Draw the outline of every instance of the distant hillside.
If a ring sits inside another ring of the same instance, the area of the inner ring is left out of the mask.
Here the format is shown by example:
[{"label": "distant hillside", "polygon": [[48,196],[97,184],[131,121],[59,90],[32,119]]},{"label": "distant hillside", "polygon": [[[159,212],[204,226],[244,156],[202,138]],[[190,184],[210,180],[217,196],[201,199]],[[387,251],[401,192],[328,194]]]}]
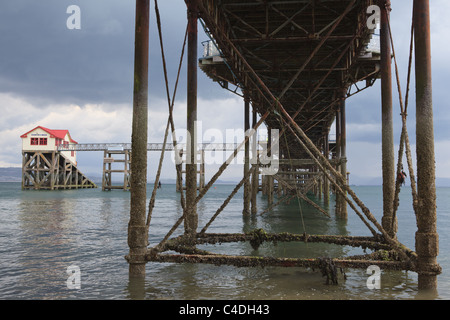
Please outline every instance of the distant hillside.
[{"label": "distant hillside", "polygon": [[22,168],[20,167],[0,167],[0,182],[21,182]]}]

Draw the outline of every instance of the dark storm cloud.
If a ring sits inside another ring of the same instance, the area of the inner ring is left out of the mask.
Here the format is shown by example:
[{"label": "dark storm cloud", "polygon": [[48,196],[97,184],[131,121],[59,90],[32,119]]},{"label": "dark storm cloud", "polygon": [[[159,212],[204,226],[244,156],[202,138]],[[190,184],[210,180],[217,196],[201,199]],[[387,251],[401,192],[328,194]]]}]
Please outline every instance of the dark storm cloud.
[{"label": "dark storm cloud", "polygon": [[[36,104],[59,103],[76,103],[80,104],[105,102],[112,103],[126,103],[132,101],[134,41],[135,1],[125,0],[50,0],[43,1],[25,0],[9,1],[0,3],[0,30],[2,46],[0,54],[0,92],[10,93],[30,99]],[[186,24],[186,8],[184,2],[180,0],[159,1],[163,29],[165,52],[171,89],[176,75]],[[165,97],[160,48],[157,32],[153,1],[151,2],[150,69],[150,95]],[[78,5],[81,10],[81,30],[69,30],[66,26],[66,22],[70,15],[66,11],[69,5]],[[184,92],[181,87],[178,93],[182,99]],[[184,71],[181,77],[181,84],[185,79]],[[200,83],[204,76],[200,74]],[[206,38],[199,35],[200,40]],[[201,53],[201,43],[198,51]],[[208,89],[203,94],[208,95]]]},{"label": "dark storm cloud", "polygon": [[[44,102],[79,103],[90,101],[118,100],[122,102],[126,97],[125,92],[130,89],[125,80],[130,78],[130,67],[127,61],[131,55],[132,38],[128,39],[127,34],[133,21],[132,10],[128,10],[122,5],[122,13],[107,9],[119,1],[111,1],[110,6],[105,6],[106,1],[96,1],[101,6],[97,8],[87,1],[30,1],[18,0],[16,5],[9,5],[1,9],[0,22],[3,46],[0,72],[1,90]],[[81,9],[81,30],[69,30],[66,26],[66,21],[70,15],[65,12],[69,4],[78,4]],[[108,32],[107,25],[116,20],[117,28]]]}]

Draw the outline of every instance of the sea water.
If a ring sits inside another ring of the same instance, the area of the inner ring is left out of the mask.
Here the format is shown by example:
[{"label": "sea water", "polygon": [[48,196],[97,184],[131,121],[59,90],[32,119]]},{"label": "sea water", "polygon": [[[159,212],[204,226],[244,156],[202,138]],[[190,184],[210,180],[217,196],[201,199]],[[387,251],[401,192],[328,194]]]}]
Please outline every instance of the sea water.
[{"label": "sea water", "polygon": [[[129,192],[118,190],[105,192],[100,189],[86,189],[53,191],[21,190],[21,183],[0,183],[0,299],[187,299],[191,300],[206,299],[242,300],[255,299],[287,300],[308,299],[414,299],[418,297],[416,272],[381,270],[379,289],[369,289],[367,269],[344,269],[346,278],[340,275],[337,285],[327,285],[320,271],[303,268],[264,267],[246,268],[197,264],[153,263],[146,264],[146,278],[141,281],[131,281],[128,276],[128,265],[124,257],[128,253],[127,228],[129,217]],[[331,218],[324,215],[306,203],[294,199],[260,215],[267,207],[267,197],[258,194],[258,215],[247,217],[242,216],[242,191],[239,191],[209,228],[207,232],[241,233],[261,228],[268,232],[280,232],[361,236],[372,235],[349,207],[348,219],[339,219],[334,212],[334,195],[328,206],[318,199],[309,197],[329,210]],[[218,245],[206,245],[201,247],[212,252],[237,255],[254,255],[299,258],[340,258],[365,252],[361,249],[329,244],[305,243],[264,243],[255,251],[248,242],[238,242]],[[435,299],[450,299],[449,251],[450,217],[450,188],[437,188],[437,210],[440,247],[438,262],[444,270],[438,277],[438,295],[429,297]],[[149,232],[150,245],[157,245],[181,215],[180,195],[171,184],[163,185],[158,191]],[[411,189],[404,186],[400,194],[400,206],[398,212],[398,239],[409,248],[414,249],[416,222],[411,202]],[[198,203],[199,227],[203,227],[231,192],[235,185],[218,185],[212,187],[203,199]],[[351,187],[380,222],[382,209],[382,189],[376,186],[364,187]],[[77,268],[78,286],[74,286],[72,268]],[[182,224],[174,235],[184,232]],[[148,189],[148,197],[153,187],[150,183]]]}]

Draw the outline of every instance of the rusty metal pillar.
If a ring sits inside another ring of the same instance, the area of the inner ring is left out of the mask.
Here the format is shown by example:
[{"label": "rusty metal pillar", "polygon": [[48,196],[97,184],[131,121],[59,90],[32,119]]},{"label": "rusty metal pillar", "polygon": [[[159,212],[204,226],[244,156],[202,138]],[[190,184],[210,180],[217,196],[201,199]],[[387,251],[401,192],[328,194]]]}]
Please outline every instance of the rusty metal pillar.
[{"label": "rusty metal pillar", "polygon": [[[340,118],[339,116],[340,124],[340,167],[341,173],[344,178],[347,177],[347,165],[346,142],[346,90],[342,89],[340,93],[339,92],[341,101],[340,106]],[[339,216],[343,218],[348,218],[347,205],[347,201],[346,203],[344,196],[339,196],[340,204]],[[344,183],[348,183],[347,182],[346,178]]]},{"label": "rusty metal pillar", "polygon": [[190,207],[197,197],[197,136],[196,132],[197,110],[197,76],[198,58],[197,54],[198,38],[198,5],[197,0],[189,0],[187,4],[188,32],[187,51],[187,129],[188,133],[186,165],[186,207],[191,208],[186,213],[184,221],[185,234],[189,236],[194,237],[196,233],[198,225],[198,217],[196,207]]},{"label": "rusty metal pillar", "polygon": [[418,288],[422,291],[437,291],[437,273],[430,271],[439,268],[436,258],[439,252],[439,241],[437,229],[435,171],[434,134],[432,98],[431,46],[430,31],[430,9],[428,0],[414,0],[414,4],[415,52],[416,98],[416,138],[417,172],[418,201],[417,212],[417,224],[418,228],[415,238],[418,257]]},{"label": "rusty metal pillar", "polygon": [[[325,204],[329,204],[329,196],[330,198],[329,189],[329,183],[328,179],[324,174],[323,179],[323,188],[324,200]],[[327,128],[327,130],[324,139],[324,154],[327,159],[329,159],[329,132]]]},{"label": "rusty metal pillar", "polygon": [[[257,138],[257,132],[255,131],[252,138],[252,157],[253,161],[252,170],[252,176],[251,185],[252,183],[251,192],[251,214],[257,214],[257,194],[259,190],[259,175],[258,156],[258,152],[257,147],[258,143]],[[255,127],[257,120],[257,113],[253,105],[252,116],[252,127]]]},{"label": "rusty metal pillar", "polygon": [[[317,191],[317,195],[319,200],[323,199],[322,198],[323,185],[323,181],[320,177],[318,180]],[[314,171],[318,174],[319,174],[319,171],[317,167],[316,167]]]},{"label": "rusty metal pillar", "polygon": [[397,228],[397,224],[393,217],[394,207],[393,209],[395,190],[395,162],[394,145],[393,122],[392,82],[391,64],[392,60],[389,27],[388,21],[391,9],[389,0],[381,0],[380,13],[380,40],[381,60],[380,64],[381,68],[381,78],[382,114],[382,167],[383,189],[383,209],[382,226],[391,237],[396,237]]},{"label": "rusty metal pillar", "polygon": [[149,41],[149,0],[136,0],[135,44],[134,81],[133,104],[132,135],[132,149],[130,201],[130,218],[128,226],[128,236],[129,254],[127,258],[129,265],[129,277],[145,277],[145,255],[147,250],[148,240],[148,231],[146,225],[146,198],[147,176],[147,137],[148,115],[148,63]]},{"label": "rusty metal pillar", "polygon": [[[250,214],[250,206],[251,190],[250,179],[246,179],[244,183],[243,214],[246,215]],[[250,127],[250,101],[249,97],[248,92],[244,92],[244,129],[246,134],[248,134]],[[250,160],[249,156],[250,142],[248,139],[245,144],[244,167],[244,178],[250,170]]]},{"label": "rusty metal pillar", "polygon": [[[341,121],[340,104],[336,104],[336,110],[335,129],[336,139],[335,154],[337,162],[336,167],[336,171],[340,171],[341,149]],[[340,216],[342,199],[341,201],[342,195],[337,192],[337,190],[335,190],[335,209],[336,215]]]},{"label": "rusty metal pillar", "polygon": [[[267,195],[268,205],[272,205],[273,203],[274,180],[272,175],[268,174],[270,175],[266,175],[266,187],[267,187],[266,191]],[[271,128],[267,128],[268,133],[267,144],[267,155],[270,159],[272,155],[271,147],[272,149],[272,139]]]}]

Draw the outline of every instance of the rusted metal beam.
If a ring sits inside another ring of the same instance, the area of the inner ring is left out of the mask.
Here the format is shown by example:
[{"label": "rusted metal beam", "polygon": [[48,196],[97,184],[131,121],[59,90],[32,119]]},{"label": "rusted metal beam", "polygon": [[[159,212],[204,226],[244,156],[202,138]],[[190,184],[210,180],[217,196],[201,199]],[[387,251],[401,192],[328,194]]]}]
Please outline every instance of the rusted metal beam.
[{"label": "rusted metal beam", "polygon": [[296,112],[293,116],[294,121],[297,116],[302,110],[306,104],[312,97],[314,93],[318,90],[323,83],[329,76],[335,67],[336,67],[343,57],[347,52],[348,48],[350,47],[353,42],[355,37],[348,44],[345,48],[334,62],[331,68],[330,69],[322,78],[317,84],[307,99]]},{"label": "rusted metal beam", "polygon": [[[147,261],[161,262],[184,263],[199,263],[219,265],[230,265],[238,267],[263,267],[267,266],[290,267],[297,267],[320,268],[322,259],[292,258],[282,258],[264,257],[246,256],[210,255],[188,254],[173,254],[165,253],[152,256],[154,255],[148,254]],[[367,260],[341,259],[332,259],[333,264],[337,267],[344,268],[356,268],[365,269],[374,264],[385,270],[411,270],[411,267],[406,262],[396,261]]]},{"label": "rusted metal beam", "polygon": [[[286,26],[287,24],[292,23],[299,28],[300,28],[303,30],[305,30],[292,21],[295,17],[296,16],[304,11],[307,7],[308,6],[305,6],[299,10],[292,15],[292,16],[288,18],[286,15],[282,14],[287,20],[285,21],[276,29],[270,34],[269,33],[269,38],[271,38]],[[273,9],[274,9],[272,5],[271,7]]]},{"label": "rusted metal beam", "polygon": [[320,41],[311,53],[310,55],[304,62],[297,72],[291,79],[283,90],[280,94],[278,98],[281,99],[289,88],[290,88],[295,81],[303,71],[309,63],[314,56],[316,55],[319,50],[328,39],[336,28],[347,14],[353,6],[356,1],[357,0],[352,0],[345,9],[344,11],[338,18],[331,27],[327,33]]}]

